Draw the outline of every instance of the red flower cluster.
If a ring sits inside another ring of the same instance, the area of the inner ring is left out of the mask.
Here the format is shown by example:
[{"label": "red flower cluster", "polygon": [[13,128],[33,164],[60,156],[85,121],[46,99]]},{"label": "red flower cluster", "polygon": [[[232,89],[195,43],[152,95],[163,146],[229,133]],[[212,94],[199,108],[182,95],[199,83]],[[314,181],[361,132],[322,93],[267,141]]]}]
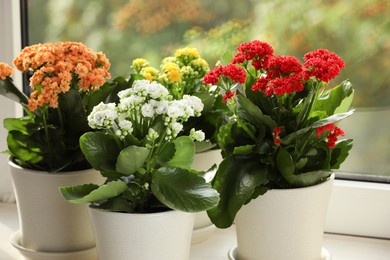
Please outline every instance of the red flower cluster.
[{"label": "red flower cluster", "polygon": [[229,64],[225,66],[221,65],[210,71],[206,74],[203,80],[203,83],[207,84],[211,84],[216,85],[219,81],[219,77],[222,76],[226,76],[232,80],[232,81],[244,84],[246,79],[246,71],[242,68],[233,64]]},{"label": "red flower cluster", "polygon": [[[296,92],[301,92],[304,88],[305,80],[309,80],[313,76],[322,81],[327,82],[337,76],[345,65],[343,60],[334,53],[324,49],[319,49],[315,51],[307,53],[304,57],[305,61],[304,65],[296,58],[292,56],[273,56],[274,49],[268,43],[255,40],[254,41],[242,43],[237,47],[238,52],[233,58],[230,64],[223,66],[219,66],[207,73],[204,78],[204,83],[216,85],[219,81],[219,77],[223,75],[227,76],[236,82],[243,84],[246,78],[245,69],[236,65],[240,64],[246,68],[251,64],[256,70],[260,71],[258,77],[255,82],[250,88],[254,91],[260,91],[269,96],[275,95],[279,96]],[[229,92],[229,89],[224,90]]]},{"label": "red flower cluster", "polygon": [[273,50],[272,46],[267,43],[257,40],[253,40],[255,41],[241,43],[237,48],[238,52],[233,58],[231,62],[233,64],[239,64],[249,62],[247,61],[252,61],[252,66],[257,70],[265,68],[267,64],[269,59],[273,54],[274,50]]},{"label": "red flower cluster", "polygon": [[344,61],[336,54],[327,50],[323,49],[319,49],[312,52],[307,53],[304,57],[305,61],[304,66],[305,70],[304,75],[304,79],[307,80],[312,76],[313,76],[325,82],[328,82],[340,74],[340,70],[345,67]]},{"label": "red flower cluster", "polygon": [[274,141],[275,145],[279,146],[281,144],[281,140],[279,134],[282,133],[282,129],[278,127],[275,127],[273,130],[272,136],[273,136]]},{"label": "red flower cluster", "polygon": [[223,97],[223,100],[222,100],[225,104],[227,101],[228,100],[235,96],[237,93],[233,91],[226,91]]},{"label": "red flower cluster", "polygon": [[326,137],[327,138],[327,142],[326,143],[329,148],[334,148],[339,136],[343,136],[345,135],[344,131],[340,128],[335,126],[335,125],[336,124],[333,123],[317,128],[316,131],[317,138],[320,138],[323,132],[329,132]]},{"label": "red flower cluster", "polygon": [[266,76],[260,78],[253,84],[252,89],[254,91],[260,91],[264,92],[268,96],[275,95],[280,96],[286,93],[289,94],[293,92],[297,92],[302,91],[304,87],[302,80],[303,69],[301,64],[299,60],[292,56],[272,56],[269,60],[267,67],[267,71]]}]

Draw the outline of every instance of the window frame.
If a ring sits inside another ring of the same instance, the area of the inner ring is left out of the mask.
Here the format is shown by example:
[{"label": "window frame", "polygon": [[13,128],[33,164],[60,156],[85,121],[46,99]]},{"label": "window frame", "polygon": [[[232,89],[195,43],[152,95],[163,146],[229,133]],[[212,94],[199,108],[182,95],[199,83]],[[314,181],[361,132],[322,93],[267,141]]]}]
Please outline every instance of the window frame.
[{"label": "window frame", "polygon": [[[334,186],[329,206],[325,229],[326,232],[369,237],[386,238],[390,239],[390,225],[388,221],[390,218],[390,183],[381,183],[336,179],[334,183]],[[2,9],[3,23],[0,23],[0,34],[5,36],[0,49],[0,60],[7,62],[11,62],[13,57],[20,52],[22,44],[21,29],[22,22],[21,10],[24,0],[18,1],[0,0],[0,6]],[[0,104],[0,111],[8,111],[7,115],[1,114],[1,122],[5,116],[20,116],[22,112],[18,107],[9,102],[2,101]],[[16,73],[14,80],[17,86],[22,86],[22,77],[20,73]],[[0,166],[8,171],[6,157],[0,157]],[[0,129],[0,135],[1,141],[6,140],[6,133],[4,129]]]}]

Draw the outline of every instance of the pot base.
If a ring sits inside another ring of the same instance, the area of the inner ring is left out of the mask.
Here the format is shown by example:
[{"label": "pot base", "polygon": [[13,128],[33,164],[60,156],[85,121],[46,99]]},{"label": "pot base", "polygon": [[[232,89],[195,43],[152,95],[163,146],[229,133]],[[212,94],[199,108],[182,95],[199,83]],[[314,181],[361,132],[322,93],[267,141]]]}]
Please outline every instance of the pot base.
[{"label": "pot base", "polygon": [[48,252],[38,251],[28,248],[23,247],[20,243],[20,234],[17,230],[17,232],[13,233],[10,239],[11,244],[24,256],[26,260],[70,260],[68,259],[77,260],[96,260],[97,256],[96,247],[94,247],[79,251],[65,252]]},{"label": "pot base", "polygon": [[[237,257],[237,246],[235,246],[231,248],[228,253],[228,259],[231,260],[240,260]],[[321,251],[321,260],[331,260],[331,256],[326,248],[323,247]]]}]

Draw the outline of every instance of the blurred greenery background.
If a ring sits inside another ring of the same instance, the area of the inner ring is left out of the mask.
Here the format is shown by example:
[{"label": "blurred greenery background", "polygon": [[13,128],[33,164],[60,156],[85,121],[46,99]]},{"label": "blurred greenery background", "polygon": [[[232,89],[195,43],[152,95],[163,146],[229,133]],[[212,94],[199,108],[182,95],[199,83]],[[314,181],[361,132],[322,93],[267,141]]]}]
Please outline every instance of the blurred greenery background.
[{"label": "blurred greenery background", "polygon": [[229,0],[219,1],[197,0],[85,0],[81,1],[73,0],[62,1],[54,0],[29,0],[29,18],[30,44],[49,41],[63,41],[67,40],[82,41],[94,50],[103,51],[112,63],[111,72],[114,77],[120,75],[125,76],[129,74],[131,61],[135,58],[142,57],[147,59],[155,66],[159,65],[162,57],[169,56],[177,48],[188,46],[196,47],[212,68],[226,50],[234,51],[239,42],[257,39],[269,42],[275,48],[276,54],[293,55],[301,59],[306,52],[319,48],[325,48],[337,53],[346,61],[346,67],[333,83],[349,78],[356,89],[354,107],[382,107],[390,105],[390,1],[386,0],[303,0],[295,1],[273,0]]}]

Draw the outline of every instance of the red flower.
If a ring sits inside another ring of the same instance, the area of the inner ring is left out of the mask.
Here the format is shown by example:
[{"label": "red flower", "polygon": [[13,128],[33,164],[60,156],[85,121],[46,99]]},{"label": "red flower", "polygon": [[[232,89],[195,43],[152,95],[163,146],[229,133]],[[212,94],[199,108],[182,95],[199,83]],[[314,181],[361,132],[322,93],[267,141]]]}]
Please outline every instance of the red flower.
[{"label": "red flower", "polygon": [[252,64],[256,70],[259,70],[266,67],[268,60],[273,54],[273,50],[272,46],[265,42],[257,40],[252,40],[254,41],[241,43],[237,48],[238,52],[232,59],[231,63],[235,64],[240,63],[244,63],[248,61],[252,61]]},{"label": "red flower", "polygon": [[237,95],[237,93],[233,91],[226,91],[224,97],[223,95],[223,100],[221,100],[225,103],[230,99]]},{"label": "red flower", "polygon": [[273,136],[274,141],[275,145],[279,146],[281,144],[281,140],[279,134],[282,133],[282,129],[278,127],[275,127],[273,130],[272,136]]},{"label": "red flower", "polygon": [[203,83],[208,84],[217,84],[219,81],[219,77],[221,76],[225,76],[229,77],[232,81],[244,84],[246,79],[246,72],[244,69],[233,64],[229,64],[225,66],[219,66],[215,68],[215,69],[208,72],[205,76],[203,80]]},{"label": "red flower", "polygon": [[303,76],[303,69],[301,64],[299,60],[292,56],[274,56],[270,58],[267,67],[267,73],[265,77],[261,77],[253,84],[252,89],[254,91],[260,91],[264,92],[268,96],[274,95],[280,96],[286,93],[289,94],[293,92],[297,92],[302,91],[304,87],[302,82]]},{"label": "red flower", "polygon": [[313,76],[325,82],[328,82],[340,74],[340,70],[345,67],[344,61],[336,54],[327,50],[323,49],[319,49],[308,53],[304,56],[305,61],[304,66],[305,70],[304,75],[304,79],[307,80],[312,76]]},{"label": "red flower", "polygon": [[336,127],[334,123],[333,123],[317,128],[316,131],[317,138],[320,138],[323,132],[329,132],[326,137],[327,140],[326,145],[330,148],[334,148],[339,136],[343,136],[345,135],[344,131],[340,128]]}]

